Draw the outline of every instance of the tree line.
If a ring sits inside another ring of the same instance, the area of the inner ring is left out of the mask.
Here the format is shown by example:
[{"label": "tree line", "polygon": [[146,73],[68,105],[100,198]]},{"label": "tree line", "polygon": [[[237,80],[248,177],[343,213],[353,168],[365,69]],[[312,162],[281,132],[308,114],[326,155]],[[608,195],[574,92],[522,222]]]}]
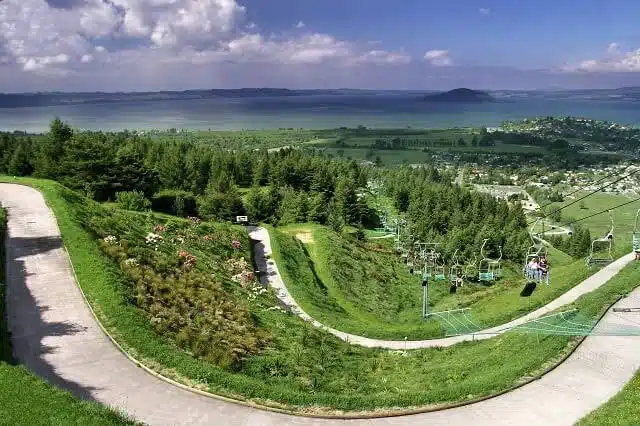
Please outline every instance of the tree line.
[{"label": "tree line", "polygon": [[380,225],[378,215],[364,190],[369,179],[381,179],[384,183],[384,195],[391,198],[400,212],[406,213],[416,239],[440,241],[449,253],[458,248],[465,252],[478,251],[483,238],[489,238],[491,252],[501,245],[506,258],[519,259],[528,240],[524,215],[519,205],[496,200],[488,195],[468,191],[451,184],[452,176],[440,173],[432,167],[414,169],[407,167],[390,170],[363,166],[356,162],[314,155],[295,149],[283,149],[273,152],[251,149],[228,150],[220,146],[186,140],[159,141],[146,136],[128,132],[116,133],[77,131],[56,118],[47,134],[38,138],[10,133],[0,134],[0,172],[18,176],[33,176],[56,180],[99,201],[117,201],[132,209],[153,209],[174,214],[193,215],[219,220],[232,220],[238,215],[248,214],[252,220],[278,224],[301,222],[316,222],[340,231],[346,226],[372,228]]}]

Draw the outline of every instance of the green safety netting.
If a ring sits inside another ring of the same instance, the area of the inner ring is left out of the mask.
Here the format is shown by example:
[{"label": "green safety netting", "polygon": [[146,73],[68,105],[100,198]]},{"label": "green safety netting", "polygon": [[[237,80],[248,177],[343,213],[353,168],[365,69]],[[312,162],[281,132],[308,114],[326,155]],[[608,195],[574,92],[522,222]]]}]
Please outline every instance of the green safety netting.
[{"label": "green safety netting", "polygon": [[521,325],[512,328],[512,331],[538,334],[549,335],[580,336],[598,335],[605,336],[640,336],[640,324],[636,325],[627,325],[611,323],[604,323],[598,324],[596,320],[591,319],[576,311],[565,311],[529,321]]},{"label": "green safety netting", "polygon": [[430,313],[428,319],[437,321],[445,331],[446,337],[451,336],[476,333],[480,331],[484,328],[473,319],[468,309],[464,309],[462,310],[456,310]]}]

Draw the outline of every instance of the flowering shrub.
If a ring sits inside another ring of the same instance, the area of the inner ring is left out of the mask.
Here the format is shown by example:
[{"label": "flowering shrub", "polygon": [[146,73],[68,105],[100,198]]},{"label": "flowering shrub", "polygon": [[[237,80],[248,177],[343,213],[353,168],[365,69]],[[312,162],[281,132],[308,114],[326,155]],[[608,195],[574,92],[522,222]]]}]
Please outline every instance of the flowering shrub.
[{"label": "flowering shrub", "polygon": [[185,269],[189,270],[193,268],[196,264],[197,260],[196,257],[189,253],[185,251],[180,251],[179,250],[178,255],[182,262]]},{"label": "flowering shrub", "polygon": [[240,249],[241,245],[240,241],[236,240],[233,240],[232,243],[232,248],[236,250]]},{"label": "flowering shrub", "polygon": [[249,271],[243,271],[231,277],[232,280],[239,283],[243,287],[245,287],[249,284],[254,282],[254,276],[253,272]]},{"label": "flowering shrub", "polygon": [[118,243],[118,241],[117,237],[110,235],[106,237],[102,240],[107,244],[112,245],[114,245]]},{"label": "flowering shrub", "polygon": [[124,263],[128,266],[135,267],[135,266],[139,266],[139,263],[137,259],[133,258],[127,258]]},{"label": "flowering shrub", "polygon": [[194,216],[190,216],[187,218],[191,220],[193,224],[197,225],[200,224],[201,220],[200,218]]},{"label": "flowering shrub", "polygon": [[[248,247],[246,234],[238,234],[234,228],[225,224],[204,223],[194,226],[200,220],[169,220],[159,227],[157,218],[151,216],[142,218],[118,210],[110,211],[96,207],[87,210],[84,219],[85,226],[100,237],[99,244],[104,254],[119,266],[129,301],[145,312],[156,333],[167,337],[194,356],[224,368],[232,367],[269,344],[270,339],[268,330],[258,327],[249,310],[249,299],[265,293],[255,283],[251,265],[240,256],[248,257],[246,251],[232,248],[229,242],[236,239],[244,247]],[[236,274],[241,285],[231,286],[221,284]]]},{"label": "flowering shrub", "polygon": [[237,275],[245,271],[249,271],[249,265],[247,261],[242,257],[238,259],[233,258],[226,261],[224,265],[229,274],[233,276]]},{"label": "flowering shrub", "polygon": [[250,302],[254,301],[260,296],[268,292],[267,288],[263,287],[259,285],[255,285],[250,288],[250,291],[247,297],[247,298]]},{"label": "flowering shrub", "polygon": [[159,243],[163,240],[163,236],[153,233],[149,233],[145,238],[145,239],[146,244],[153,246],[157,251],[158,249]]}]

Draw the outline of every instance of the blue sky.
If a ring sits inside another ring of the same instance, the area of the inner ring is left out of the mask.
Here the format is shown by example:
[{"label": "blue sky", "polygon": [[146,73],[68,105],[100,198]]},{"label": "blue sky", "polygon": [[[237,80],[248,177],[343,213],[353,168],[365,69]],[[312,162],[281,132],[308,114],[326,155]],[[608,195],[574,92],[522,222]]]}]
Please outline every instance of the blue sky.
[{"label": "blue sky", "polygon": [[228,87],[347,87],[413,89],[448,89],[462,86],[487,89],[582,88],[640,85],[640,29],[633,19],[640,15],[640,2],[628,0],[538,1],[406,0],[390,1],[364,0],[6,0],[0,3],[0,91],[75,90],[147,90]]}]

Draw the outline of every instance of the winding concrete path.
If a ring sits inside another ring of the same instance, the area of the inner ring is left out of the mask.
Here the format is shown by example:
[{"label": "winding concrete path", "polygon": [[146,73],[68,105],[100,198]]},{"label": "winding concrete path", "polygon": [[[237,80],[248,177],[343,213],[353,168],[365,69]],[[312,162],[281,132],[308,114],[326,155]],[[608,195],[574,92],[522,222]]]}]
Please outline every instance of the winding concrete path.
[{"label": "winding concrete path", "polygon": [[[640,365],[639,339],[632,337],[588,337],[569,360],[541,379],[502,396],[474,404],[448,410],[403,417],[342,421],[297,417],[260,410],[195,394],[154,377],[135,365],[118,350],[99,328],[75,282],[53,213],[36,190],[19,185],[0,184],[0,202],[8,210],[7,263],[7,305],[15,357],[30,369],[52,383],[69,390],[81,398],[94,400],[120,409],[151,425],[247,425],[254,426],[285,425],[305,425],[347,423],[351,425],[411,425],[420,424],[458,426],[544,425],[549,426],[568,426],[609,399],[629,380]],[[632,325],[640,325],[640,313],[621,314],[609,312],[602,322]],[[617,307],[631,307],[640,305],[640,289],[619,303]]]},{"label": "winding concrete path", "polygon": [[367,347],[374,347],[399,350],[450,346],[463,341],[479,340],[494,337],[528,321],[544,316],[557,309],[574,301],[584,294],[592,291],[603,285],[634,259],[633,253],[627,254],[594,274],[570,290],[544,306],[526,315],[504,324],[473,333],[437,339],[406,341],[373,339],[343,332],[329,327],[315,320],[300,307],[288,290],[279,272],[275,261],[270,258],[272,253],[270,239],[267,229],[260,227],[249,227],[250,236],[255,242],[254,256],[259,270],[267,272],[261,276],[262,285],[271,285],[280,301],[301,318],[347,342]]}]

